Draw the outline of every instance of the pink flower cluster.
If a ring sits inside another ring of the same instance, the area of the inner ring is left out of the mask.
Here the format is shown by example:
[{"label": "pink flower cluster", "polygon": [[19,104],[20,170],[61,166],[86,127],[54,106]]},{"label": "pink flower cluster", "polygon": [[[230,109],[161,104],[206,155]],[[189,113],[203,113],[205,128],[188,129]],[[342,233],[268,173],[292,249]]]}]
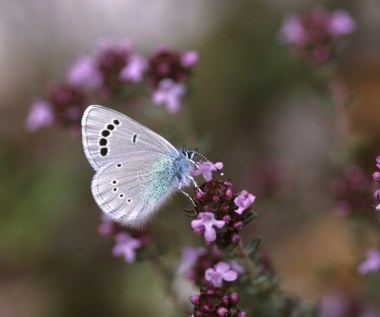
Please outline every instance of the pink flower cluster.
[{"label": "pink flower cluster", "polygon": [[330,60],[334,57],[336,46],[335,41],[342,36],[352,33],[356,28],[356,23],[352,17],[344,10],[337,10],[330,12],[321,7],[317,7],[302,15],[290,15],[285,18],[279,33],[281,41],[290,45],[296,55],[300,56],[313,63],[318,64],[326,62]]},{"label": "pink flower cluster", "polygon": [[212,174],[213,171],[220,171],[223,167],[223,163],[200,162],[197,169],[191,173],[195,176],[202,174],[206,182],[195,190],[194,200],[196,204],[196,218],[190,222],[195,234],[204,236],[206,244],[216,243],[219,247],[224,248],[231,244],[235,245],[239,243],[240,239],[239,230],[244,226],[245,222],[252,214],[249,209],[255,200],[255,196],[244,190],[238,194],[233,190],[231,182],[223,182],[213,179]]},{"label": "pink flower cluster", "polygon": [[376,204],[375,209],[376,211],[380,211],[380,156],[377,156],[376,159],[376,165],[379,170],[375,171],[372,175],[373,179],[377,186],[377,188],[374,193],[374,197],[376,200]]},{"label": "pink flower cluster", "polygon": [[148,86],[152,102],[157,105],[164,105],[169,113],[174,113],[180,110],[182,99],[185,94],[187,81],[198,59],[196,51],[188,51],[182,53],[161,48],[156,51],[151,57],[145,58],[133,50],[130,44],[125,42],[117,43],[101,42],[91,54],[79,57],[68,71],[65,82],[54,86],[46,100],[38,100],[31,104],[29,115],[26,120],[26,129],[31,132],[45,126],[55,124],[77,128],[80,126],[80,119],[84,110],[89,104],[101,101],[107,101],[112,98],[127,98],[124,96],[131,95],[133,85],[140,84]]}]

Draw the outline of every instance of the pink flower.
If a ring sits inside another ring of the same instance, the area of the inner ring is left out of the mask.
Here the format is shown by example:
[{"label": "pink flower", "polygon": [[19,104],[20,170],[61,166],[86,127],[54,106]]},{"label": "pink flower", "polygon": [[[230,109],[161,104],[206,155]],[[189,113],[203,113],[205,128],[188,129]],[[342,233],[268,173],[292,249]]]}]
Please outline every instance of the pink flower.
[{"label": "pink flower", "polygon": [[40,128],[42,127],[51,125],[53,122],[53,113],[51,107],[51,105],[47,102],[43,100],[39,100],[35,101],[31,104],[29,113],[27,117],[25,125],[27,130],[30,132],[34,132]]},{"label": "pink flower", "polygon": [[172,113],[178,112],[181,106],[181,99],[185,92],[185,85],[178,83],[176,83],[170,79],[165,79],[160,81],[157,89],[153,92],[152,99],[153,103],[158,104],[164,104],[169,112]]},{"label": "pink flower", "polygon": [[102,222],[99,226],[98,231],[100,235],[104,236],[108,236],[112,233],[114,228],[114,224],[113,220],[106,215],[104,214],[102,214]]},{"label": "pink flower", "polygon": [[380,270],[380,254],[378,250],[374,249],[369,249],[367,252],[367,259],[360,264],[358,268],[358,272],[362,275],[364,275],[371,272],[376,272]]},{"label": "pink flower", "polygon": [[225,225],[225,221],[221,220],[216,220],[214,214],[210,212],[200,212],[197,217],[196,219],[191,222],[191,225],[197,235],[204,235],[206,242],[212,242],[216,240],[216,232],[214,226],[220,229],[221,228]]},{"label": "pink flower", "polygon": [[305,38],[306,34],[299,17],[295,15],[291,15],[284,18],[283,24],[280,30],[279,35],[280,38],[283,42],[288,43],[298,43],[303,42],[304,38]]},{"label": "pink flower", "polygon": [[204,178],[207,182],[211,180],[212,178],[212,171],[221,170],[223,167],[223,163],[221,162],[214,163],[207,161],[202,161],[197,164],[197,169],[193,170],[192,172],[192,176],[198,176],[202,174]]},{"label": "pink flower", "polygon": [[121,70],[120,75],[120,79],[131,82],[136,83],[140,82],[143,78],[144,73],[147,69],[148,65],[147,61],[142,57],[139,55],[135,54],[130,56],[127,65]]},{"label": "pink flower", "polygon": [[178,273],[183,274],[190,270],[194,265],[197,262],[198,258],[206,253],[206,249],[202,247],[193,248],[191,247],[186,247],[182,249],[181,259],[180,264],[177,270]]},{"label": "pink flower", "polygon": [[230,269],[231,267],[228,263],[224,262],[221,261],[212,268],[208,268],[205,272],[205,279],[209,282],[215,287],[221,287],[223,283],[223,280],[228,281],[233,281],[237,279],[238,275],[236,272]]},{"label": "pink flower", "polygon": [[184,53],[180,56],[181,65],[187,68],[193,67],[198,61],[198,53],[195,51],[188,51]]},{"label": "pink flower", "polygon": [[330,32],[333,36],[338,36],[347,34],[351,33],[356,30],[355,29],[356,27],[356,23],[353,19],[346,11],[342,10],[336,10],[330,15],[330,19],[328,28]]},{"label": "pink flower", "polygon": [[235,198],[234,202],[238,209],[234,211],[240,215],[248,208],[249,208],[251,204],[255,201],[255,196],[251,194],[245,190],[244,190],[240,192],[239,196]]},{"label": "pink flower", "polygon": [[93,58],[88,56],[81,56],[77,60],[69,71],[67,76],[67,80],[69,84],[76,86],[84,85],[90,88],[96,88],[100,86],[102,82],[102,77],[97,67],[97,65]]},{"label": "pink flower", "polygon": [[125,261],[128,263],[132,263],[135,261],[136,257],[136,250],[142,246],[142,241],[138,239],[133,238],[128,234],[124,232],[120,233],[118,233],[115,237],[116,244],[113,249],[112,251],[114,256],[123,256]]}]

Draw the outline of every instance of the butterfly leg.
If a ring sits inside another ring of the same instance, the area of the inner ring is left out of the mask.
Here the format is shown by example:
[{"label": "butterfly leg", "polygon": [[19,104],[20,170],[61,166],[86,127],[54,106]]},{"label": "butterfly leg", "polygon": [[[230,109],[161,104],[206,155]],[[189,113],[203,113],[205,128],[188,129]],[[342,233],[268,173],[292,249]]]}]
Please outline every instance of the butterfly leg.
[{"label": "butterfly leg", "polygon": [[194,207],[196,207],[196,205],[194,201],[188,193],[183,190],[182,189],[182,184],[180,181],[178,188],[191,202]]}]

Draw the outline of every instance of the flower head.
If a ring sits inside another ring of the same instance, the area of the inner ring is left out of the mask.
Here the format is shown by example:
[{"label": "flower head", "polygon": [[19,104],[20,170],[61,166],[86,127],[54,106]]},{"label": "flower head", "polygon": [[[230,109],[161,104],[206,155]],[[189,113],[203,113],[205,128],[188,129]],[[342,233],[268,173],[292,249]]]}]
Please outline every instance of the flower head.
[{"label": "flower head", "polygon": [[198,234],[204,235],[206,242],[211,242],[215,241],[216,237],[216,232],[214,227],[221,229],[225,224],[225,221],[221,220],[216,220],[214,214],[210,212],[202,212],[200,213],[199,213],[196,219],[191,222],[191,225],[195,232]]},{"label": "flower head", "polygon": [[237,279],[237,272],[231,269],[231,267],[228,263],[224,262],[220,262],[217,264],[212,268],[208,268],[205,272],[205,278],[209,283],[215,287],[221,287],[223,283],[223,279],[225,281],[233,281]]},{"label": "flower head", "polygon": [[31,104],[29,113],[27,117],[25,125],[26,129],[30,132],[34,132],[40,128],[46,126],[50,126],[53,122],[54,117],[52,112],[51,105],[47,102],[43,100],[37,100]]},{"label": "flower head", "polygon": [[234,211],[240,215],[251,206],[255,200],[255,196],[251,194],[245,190],[242,190],[239,195],[235,198],[234,202],[238,209]]},{"label": "flower head", "polygon": [[190,297],[190,300],[194,306],[192,317],[215,316],[223,317],[227,316],[246,317],[248,316],[246,312],[241,310],[237,306],[241,296],[236,292],[228,293],[224,290],[219,288],[208,287],[201,289],[201,293]]},{"label": "flower head", "polygon": [[279,33],[279,36],[282,41],[289,44],[297,55],[302,57],[313,63],[317,64],[327,62],[333,57],[336,50],[335,40],[343,35],[352,33],[355,29],[355,22],[351,16],[344,10],[338,10],[330,12],[320,7],[317,7],[302,15],[291,15],[284,18],[284,21]]},{"label": "flower head", "polygon": [[176,83],[184,83],[185,81],[190,75],[191,68],[195,65],[197,60],[197,56],[196,52],[188,52],[182,53],[171,51],[161,48],[149,60],[148,75],[148,80],[153,88],[156,89],[159,85],[162,80],[169,79]]},{"label": "flower head", "polygon": [[86,94],[82,88],[67,84],[63,84],[53,87],[50,93],[49,100],[53,110],[54,114],[54,121],[61,125],[79,129],[82,116],[84,109],[88,106],[89,102]]},{"label": "flower head", "polygon": [[153,93],[152,97],[152,101],[157,105],[164,104],[170,113],[174,113],[179,111],[181,106],[181,99],[185,92],[185,88],[183,84],[176,83],[169,79],[165,79],[160,82],[157,89]]},{"label": "flower head", "polygon": [[212,172],[214,171],[218,171],[222,169],[223,169],[223,163],[221,162],[214,163],[207,161],[201,161],[197,163],[197,169],[193,170],[192,172],[192,176],[196,176],[203,175],[205,181],[210,181],[212,178]]},{"label": "flower head", "polygon": [[120,79],[120,74],[125,67],[128,63],[131,53],[131,49],[129,43],[123,43],[115,44],[106,42],[102,42],[98,47],[96,54],[95,60],[97,65],[97,68],[100,73],[102,77],[102,84],[100,88],[100,92],[104,97],[108,97],[119,92],[123,88],[125,84],[121,78]]},{"label": "flower head", "polygon": [[[229,182],[222,182],[211,178],[211,180],[201,185],[199,189],[195,189],[194,202],[195,200],[196,207],[195,208],[199,218],[200,213],[207,213],[209,217],[213,216],[213,219],[224,221],[223,227],[215,229],[211,232],[217,236],[212,235],[213,240],[207,239],[205,241],[215,243],[218,247],[223,249],[232,244],[237,245],[240,240],[239,230],[248,222],[252,219],[253,213],[249,210],[249,206],[246,206],[245,212],[239,213],[236,212],[237,206],[234,201],[238,196],[236,192],[232,189],[232,184]],[[195,231],[198,234],[202,234],[205,232],[197,228]],[[252,201],[249,195],[247,195],[249,200]]]},{"label": "flower head", "polygon": [[116,244],[114,247],[112,253],[113,251],[114,256],[123,256],[125,261],[128,263],[132,263],[135,261],[136,257],[136,250],[140,248],[143,244],[143,243],[140,239],[136,239],[132,237],[127,233],[125,232],[120,232],[122,233],[118,233],[115,237]]}]

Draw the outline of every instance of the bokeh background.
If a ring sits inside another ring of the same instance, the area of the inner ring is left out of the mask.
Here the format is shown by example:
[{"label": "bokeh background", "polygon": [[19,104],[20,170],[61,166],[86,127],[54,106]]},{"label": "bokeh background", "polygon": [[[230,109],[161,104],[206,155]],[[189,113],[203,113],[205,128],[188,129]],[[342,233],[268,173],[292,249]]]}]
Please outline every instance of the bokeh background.
[{"label": "bokeh background", "polygon": [[[250,0],[241,1],[109,0],[22,1],[0,0],[0,23],[0,202],[0,315],[10,317],[33,316],[166,316],[174,313],[152,265],[145,263],[128,264],[111,255],[112,241],[99,236],[100,211],[91,197],[90,182],[93,172],[83,154],[80,137],[65,129],[47,128],[32,134],[25,131],[25,119],[33,98],[45,96],[51,83],[64,79],[65,73],[77,56],[92,51],[100,39],[122,40],[128,38],[139,53],[149,54],[161,44],[174,49],[199,51],[199,61],[191,81],[191,90],[179,115],[167,114],[163,108],[157,108],[162,125],[146,114],[146,110],[137,111],[140,121],[148,124],[174,144],[200,148],[211,160],[224,162],[226,175],[237,188],[246,189],[256,194],[255,210],[260,217],[244,231],[244,237],[261,236],[262,248],[271,256],[274,267],[281,277],[283,289],[296,294],[308,302],[317,302],[328,294],[347,294],[374,307],[380,302],[379,294],[368,289],[368,278],[357,276],[356,267],[364,258],[366,248],[376,243],[376,225],[367,229],[336,215],[330,188],[336,170],[337,142],[336,120],[331,102],[314,67],[296,59],[277,38],[284,15],[318,5],[348,10],[357,22],[357,28],[340,54],[339,69],[348,86],[351,99],[349,113],[351,133],[359,138],[363,148],[358,160],[370,179],[375,157],[380,151],[380,2],[373,0],[352,1]],[[173,247],[169,256],[175,268],[180,245],[197,245],[201,240],[192,233],[188,220],[181,211],[186,200],[178,196],[175,201],[152,221],[148,226],[169,229],[161,233],[181,236]],[[186,116],[192,132],[190,137],[178,126],[176,118]],[[358,243],[356,230],[366,232],[363,244]],[[185,297],[188,292],[180,285]]]}]

